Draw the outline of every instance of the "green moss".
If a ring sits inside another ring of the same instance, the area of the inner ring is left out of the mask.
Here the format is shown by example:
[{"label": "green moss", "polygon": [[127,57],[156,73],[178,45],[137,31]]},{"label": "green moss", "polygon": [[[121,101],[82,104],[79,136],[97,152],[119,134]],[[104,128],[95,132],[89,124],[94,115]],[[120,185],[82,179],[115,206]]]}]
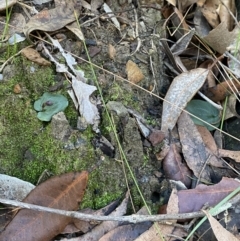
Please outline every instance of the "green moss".
[{"label": "green moss", "polygon": [[92,71],[91,65],[87,63],[82,63],[79,67],[78,65],[76,69],[78,70],[82,70],[84,73],[84,77],[87,79],[91,79],[93,80],[95,78]]},{"label": "green moss", "polygon": [[123,83],[118,84],[116,80],[112,85],[108,91],[106,97],[105,95],[106,100],[113,101],[118,101],[124,103],[122,104],[128,107],[131,107],[136,110],[139,110],[139,102],[133,91],[129,88],[131,88],[130,86]]},{"label": "green moss", "polygon": [[[54,72],[51,68],[37,65],[20,56],[15,58],[13,62],[16,73],[14,77],[5,82],[0,82],[0,132],[1,136],[0,149],[0,173],[11,175],[36,184],[42,172],[46,169],[55,175],[72,171],[90,170],[95,169],[90,174],[88,186],[82,205],[84,207],[99,208],[104,206],[123,195],[126,190],[123,175],[118,163],[113,160],[106,157],[99,167],[96,166],[100,159],[104,157],[103,152],[93,149],[92,140],[95,135],[90,126],[82,133],[78,131],[74,130],[72,135],[68,142],[64,143],[53,138],[51,127],[51,123],[43,123],[36,118],[37,113],[33,108],[33,103],[37,99],[54,84]],[[73,127],[75,127],[78,114],[71,99],[66,92],[62,91],[69,101],[69,106],[66,110],[66,115],[71,125],[74,121]],[[70,150],[63,147],[69,144],[76,143],[79,138],[82,142],[78,149]],[[20,84],[22,90],[20,94],[13,93],[13,89],[16,84]]]},{"label": "green moss", "polygon": [[[80,208],[91,207],[97,209],[101,208],[105,206],[111,202],[123,196],[126,190],[125,182],[123,178],[122,170],[117,162],[112,160],[105,160],[97,169],[91,172],[89,178],[88,187],[84,196],[83,201]],[[111,172],[108,170],[113,170]]]}]

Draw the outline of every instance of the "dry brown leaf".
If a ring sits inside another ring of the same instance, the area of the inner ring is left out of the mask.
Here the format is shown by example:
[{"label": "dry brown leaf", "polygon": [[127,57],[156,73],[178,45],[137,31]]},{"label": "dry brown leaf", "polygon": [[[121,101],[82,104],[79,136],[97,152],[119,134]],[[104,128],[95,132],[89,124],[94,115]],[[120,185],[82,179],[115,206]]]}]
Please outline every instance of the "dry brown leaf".
[{"label": "dry brown leaf", "polygon": [[50,66],[51,64],[52,63],[48,61],[42,57],[41,56],[35,49],[31,48],[26,48],[21,51],[21,53],[22,55],[31,61],[36,63],[40,65],[46,66]]},{"label": "dry brown leaf", "polygon": [[67,25],[66,24],[66,28],[67,28],[79,38],[80,40],[85,41],[84,35],[83,34],[81,30],[82,29],[78,27],[80,26],[75,22],[72,23]]},{"label": "dry brown leaf", "polygon": [[219,168],[226,167],[224,163],[220,158],[218,154],[218,148],[217,146],[214,138],[210,132],[206,127],[202,126],[196,125],[197,128],[199,133],[201,136],[203,141],[206,146],[206,153],[210,154],[209,155],[208,164],[209,164],[215,167],[221,167]]},{"label": "dry brown leaf", "polygon": [[144,76],[141,70],[133,61],[129,60],[128,61],[126,65],[126,70],[127,76],[129,81],[135,84],[136,84],[141,81],[144,77]]},{"label": "dry brown leaf", "polygon": [[[222,22],[215,28],[206,36],[202,39],[208,44],[215,50],[219,53],[222,54],[226,51],[227,47],[230,46],[236,37],[236,32],[229,32],[224,22]],[[219,41],[220,40],[222,41]]]},{"label": "dry brown leaf", "polygon": [[32,17],[29,22],[25,25],[24,29],[24,33],[27,38],[30,39],[29,36],[31,32],[35,30],[50,31],[55,31],[62,28],[66,25],[76,20],[76,18],[79,14],[81,8],[77,4],[76,0],[70,0],[66,1],[60,1],[62,2],[58,6],[53,9],[48,10],[48,9],[42,11]]},{"label": "dry brown leaf", "polygon": [[174,12],[176,13],[172,15],[171,18],[170,18],[173,25],[172,31],[171,35],[174,35],[178,41],[178,39],[179,39],[185,34],[189,32],[189,27],[184,18],[182,12],[179,11],[178,8],[174,7]]},{"label": "dry brown leaf", "polygon": [[232,16],[230,15],[229,11],[231,12],[234,17],[235,15],[236,10],[235,1],[229,0],[221,0],[220,7],[218,10],[218,12],[221,22],[225,22],[223,23],[226,24],[228,30],[231,31],[233,28],[234,24],[234,20]]},{"label": "dry brown leaf", "polygon": [[205,4],[206,0],[198,0],[197,2],[197,6],[201,7]]},{"label": "dry brown leaf", "polygon": [[219,157],[227,157],[232,159],[237,162],[240,162],[240,151],[236,151],[221,149],[219,149],[218,152]]},{"label": "dry brown leaf", "polygon": [[197,7],[196,11],[194,13],[194,20],[193,18],[194,22],[195,28],[198,36],[203,37],[208,35],[211,30],[211,27],[207,21],[205,17],[204,17],[200,7]]},{"label": "dry brown leaf", "polygon": [[191,212],[200,211],[206,203],[210,206],[212,207],[214,206],[221,201],[229,194],[233,191],[240,186],[240,182],[237,181],[232,178],[223,177],[223,179],[218,183],[217,184],[208,186],[203,184],[198,185],[195,189],[182,190],[178,191],[178,197],[179,213],[189,213]]},{"label": "dry brown leaf", "polygon": [[205,90],[204,89],[204,94],[209,98],[215,102],[221,101],[225,99],[227,95],[228,96],[231,95],[233,92],[236,93],[240,90],[240,84],[238,81],[232,80],[229,80],[222,82],[213,87],[209,88]]},{"label": "dry brown leaf", "polygon": [[116,50],[114,46],[110,44],[108,46],[108,50],[109,58],[113,60],[115,59],[116,54]]},{"label": "dry brown leaf", "polygon": [[209,130],[204,126],[202,126],[196,125],[197,128],[199,133],[200,133],[204,143],[205,143],[206,147],[207,147],[213,152],[211,153],[217,154],[217,149],[218,149],[214,139]]},{"label": "dry brown leaf", "polygon": [[104,1],[102,0],[91,0],[91,10],[94,14],[98,14],[99,13],[98,10],[100,8]]},{"label": "dry brown leaf", "polygon": [[153,129],[151,133],[147,138],[151,143],[154,147],[155,146],[158,144],[162,142],[165,137],[165,134],[163,132],[159,130]]},{"label": "dry brown leaf", "polygon": [[168,3],[174,6],[176,6],[176,0],[167,0]]},{"label": "dry brown leaf", "polygon": [[208,154],[200,134],[199,134],[195,125],[188,114],[184,112],[180,115],[180,116],[178,120],[178,128],[180,139],[180,141],[182,145],[182,150],[185,160],[189,167],[193,172],[196,177],[211,182],[210,171],[209,165],[205,165],[205,162],[208,160],[209,154]]},{"label": "dry brown leaf", "polygon": [[190,7],[188,6],[192,5],[198,1],[199,0],[181,0],[179,1],[178,2],[178,6],[180,11],[185,12],[187,7]]},{"label": "dry brown leaf", "polygon": [[190,188],[191,184],[191,179],[192,173],[184,161],[183,161],[181,156],[179,152],[180,152],[180,150],[174,143],[170,145],[170,149],[168,153],[165,157],[163,161],[163,169],[165,174],[167,178],[172,179],[170,180],[180,181],[188,188]]},{"label": "dry brown leaf", "polygon": [[[30,192],[28,196],[22,201],[24,202],[47,207],[66,210],[75,210],[77,209],[82,198],[87,184],[88,176],[88,172],[85,171],[81,172],[72,172],[53,177],[42,183]],[[40,212],[33,210],[25,209],[21,209],[7,227],[0,235],[0,241],[15,241],[13,240],[35,241],[50,240],[62,231],[71,220],[70,217],[44,212]]]},{"label": "dry brown leaf", "polygon": [[195,32],[195,30],[191,29],[193,30],[191,30],[185,34],[174,44],[172,46],[170,49],[173,55],[180,55],[187,47],[192,39],[193,36]]},{"label": "dry brown leaf", "polygon": [[218,241],[224,241],[228,240],[235,241],[239,241],[239,239],[237,238],[231,233],[222,226],[215,218],[210,215],[208,211],[203,210],[203,211],[206,215],[209,221],[216,238],[217,238]]},{"label": "dry brown leaf", "polygon": [[202,12],[205,18],[206,18],[208,22],[212,27],[212,28],[216,28],[219,24],[219,17],[217,11],[218,6],[219,8],[219,0],[206,0],[204,4],[201,9]]},{"label": "dry brown leaf", "polygon": [[[72,223],[71,223],[65,227],[64,232],[63,230],[62,234],[79,232],[86,233],[91,231],[97,224],[98,226],[98,222],[90,222],[86,220],[74,219],[73,219]],[[88,208],[83,210],[78,211],[81,212],[79,213],[98,215],[108,215],[116,209],[119,204],[119,200],[117,200],[112,202],[106,206],[98,210],[93,210]]]},{"label": "dry brown leaf", "polygon": [[186,106],[187,104],[201,87],[205,81],[206,78],[209,72],[208,70],[202,68],[198,68],[187,72],[185,72],[174,78],[174,79],[165,97],[165,100],[163,104],[162,119],[161,130],[166,133],[169,129],[172,130],[176,123],[178,118],[182,111]]},{"label": "dry brown leaf", "polygon": [[[11,12],[11,17],[9,21],[8,28],[7,34],[10,36],[11,36],[15,33],[22,33],[23,31],[23,29],[26,23],[24,16],[20,13],[14,13],[16,12],[12,13]],[[0,24],[0,37],[4,32],[4,30],[5,24]],[[0,20],[3,22],[6,22],[6,17],[0,16]],[[4,37],[5,39],[5,36]]]}]

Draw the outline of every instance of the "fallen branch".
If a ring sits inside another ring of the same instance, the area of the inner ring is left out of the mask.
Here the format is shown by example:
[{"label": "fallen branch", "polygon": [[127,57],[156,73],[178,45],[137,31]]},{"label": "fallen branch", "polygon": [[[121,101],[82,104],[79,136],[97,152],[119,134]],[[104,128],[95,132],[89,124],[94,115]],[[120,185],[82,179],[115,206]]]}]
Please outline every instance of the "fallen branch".
[{"label": "fallen branch", "polygon": [[31,210],[47,212],[51,213],[58,214],[87,221],[119,221],[133,223],[138,223],[147,221],[158,222],[156,221],[171,220],[177,220],[188,219],[197,218],[205,216],[205,215],[202,211],[189,213],[176,214],[172,214],[150,215],[135,215],[115,217],[113,216],[105,216],[86,214],[73,211],[68,211],[50,208],[21,202],[12,200],[4,199],[0,198],[0,203],[16,206],[22,208],[31,209]]}]

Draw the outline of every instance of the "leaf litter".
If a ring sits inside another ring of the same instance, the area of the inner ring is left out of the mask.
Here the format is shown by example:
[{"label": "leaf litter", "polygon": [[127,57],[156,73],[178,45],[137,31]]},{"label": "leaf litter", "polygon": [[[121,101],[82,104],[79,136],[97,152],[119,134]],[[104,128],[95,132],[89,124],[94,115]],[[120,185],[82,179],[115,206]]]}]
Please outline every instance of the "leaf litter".
[{"label": "leaf litter", "polygon": [[[226,168],[220,158],[227,157],[239,162],[239,151],[227,150],[217,147],[211,133],[203,127],[196,127],[189,116],[182,111],[202,87],[206,97],[216,102],[224,100],[226,96],[238,92],[238,81],[227,80],[225,75],[220,72],[219,77],[221,83],[211,86],[203,86],[210,75],[214,78],[213,64],[220,68],[225,68],[220,62],[214,58],[209,46],[219,54],[225,54],[230,44],[234,42],[238,33],[233,31],[234,23],[231,13],[235,14],[235,6],[229,1],[205,1],[196,1],[168,1],[169,11],[163,14],[175,28],[168,31],[176,41],[172,46],[166,40],[168,55],[171,59],[173,67],[168,64],[173,80],[164,99],[162,117],[161,131],[150,129],[145,136],[156,146],[162,141],[166,141],[168,132],[177,126],[181,146],[171,143],[165,154],[163,165],[165,170],[165,175],[169,178],[177,181],[182,180],[190,190],[173,190],[169,200],[167,213],[176,213],[198,211],[202,209],[207,202],[211,205],[215,205],[240,184],[232,178],[227,178],[223,176],[231,176],[227,171],[223,175],[221,174],[214,180],[214,167]],[[65,52],[58,41],[53,39],[48,35],[54,46],[59,50],[66,61],[67,65],[59,63],[50,53],[44,45],[45,52],[49,59],[55,63],[57,72],[64,73],[71,79],[72,89],[69,93],[75,104],[76,109],[97,131],[100,117],[96,106],[96,102],[91,96],[97,87],[86,84],[87,80],[82,72],[75,69],[76,60],[69,54]],[[36,30],[50,31],[59,29],[76,19],[71,9],[74,5],[74,0],[62,5],[56,6],[52,11],[46,10],[32,18],[24,28],[25,35],[29,38],[31,33]],[[153,226],[135,240],[144,240],[142,237],[153,240],[159,240],[159,234]],[[193,5],[198,10],[193,13],[195,23],[200,22],[196,29],[191,28],[185,18]],[[106,230],[100,224],[96,229],[97,235],[93,232],[86,235],[97,240],[101,237],[103,230],[112,231],[114,226],[109,226]],[[116,28],[120,30],[120,24],[110,8],[104,3],[104,8]],[[141,81],[144,76],[139,68],[135,68],[134,75],[128,78],[136,82]],[[161,228],[164,235],[174,234],[173,226],[169,227],[157,223]],[[84,1],[84,6],[97,12],[102,3],[95,6],[93,1],[90,5]],[[116,54],[112,48],[109,56],[112,60],[116,60]],[[211,60],[206,68],[202,68],[201,62],[207,61]],[[229,233],[223,233],[223,240],[227,240]],[[229,70],[237,76],[236,67]],[[201,49],[196,49],[196,39],[201,47]],[[218,228],[216,223],[211,223],[213,229]],[[115,215],[124,215],[127,210],[125,210]],[[67,13],[63,12],[65,7],[69,7]],[[199,60],[194,59],[197,52],[199,56]],[[183,238],[184,234],[179,231],[178,235]],[[78,35],[83,41],[83,37],[79,31]],[[134,76],[137,71],[138,77]],[[231,88],[236,86],[235,91]],[[180,70],[182,73],[176,75]],[[147,136],[149,132],[152,136]],[[81,240],[77,238],[71,240]],[[193,179],[192,183],[188,180]],[[71,31],[75,31],[73,27]]]},{"label": "leaf litter", "polygon": [[[84,117],[88,124],[92,125],[94,130],[98,132],[98,126],[100,118],[98,110],[93,100],[91,102],[91,94],[98,89],[96,87],[88,84],[86,84],[87,80],[84,76],[83,72],[75,69],[73,65],[77,64],[75,60],[70,54],[65,52],[58,41],[53,39],[49,36],[51,40],[55,47],[57,47],[66,61],[67,65],[58,63],[43,44],[43,47],[46,54],[52,62],[54,62],[56,66],[56,71],[61,73],[65,73],[71,78],[72,84],[72,90],[68,91],[69,94],[75,104],[76,109],[79,111],[80,115]],[[70,69],[75,75],[71,74],[68,70],[68,66]]]}]

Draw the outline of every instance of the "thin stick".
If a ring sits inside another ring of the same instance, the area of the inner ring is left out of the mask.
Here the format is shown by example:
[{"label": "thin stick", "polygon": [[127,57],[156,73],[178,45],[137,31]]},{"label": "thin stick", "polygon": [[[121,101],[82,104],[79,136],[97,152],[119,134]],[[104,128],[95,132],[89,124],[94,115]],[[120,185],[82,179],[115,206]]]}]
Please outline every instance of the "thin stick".
[{"label": "thin stick", "polygon": [[32,210],[46,212],[70,217],[75,218],[82,220],[89,221],[93,220],[96,221],[119,221],[133,223],[138,223],[148,221],[157,222],[155,221],[174,220],[190,219],[195,218],[204,217],[205,215],[202,211],[189,213],[177,214],[173,214],[151,215],[137,215],[135,214],[127,216],[119,216],[121,217],[113,216],[105,216],[86,214],[73,211],[68,211],[50,208],[21,202],[12,200],[4,199],[0,198],[0,203],[11,205]]}]

